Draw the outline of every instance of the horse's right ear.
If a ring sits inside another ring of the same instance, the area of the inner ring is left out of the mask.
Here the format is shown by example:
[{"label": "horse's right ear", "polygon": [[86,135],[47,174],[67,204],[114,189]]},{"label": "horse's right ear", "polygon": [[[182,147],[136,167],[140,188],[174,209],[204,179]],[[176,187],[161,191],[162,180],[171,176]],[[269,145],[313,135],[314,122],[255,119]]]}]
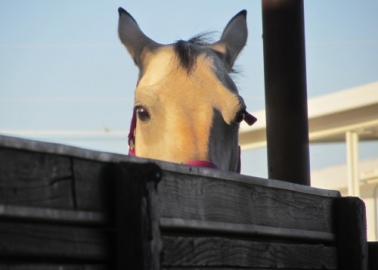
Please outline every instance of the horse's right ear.
[{"label": "horse's right ear", "polygon": [[121,41],[125,46],[132,57],[135,63],[139,68],[139,69],[143,69],[143,62],[146,52],[152,50],[160,45],[148,37],[142,32],[134,18],[130,15],[127,11],[120,7],[118,10],[119,14],[118,34]]}]

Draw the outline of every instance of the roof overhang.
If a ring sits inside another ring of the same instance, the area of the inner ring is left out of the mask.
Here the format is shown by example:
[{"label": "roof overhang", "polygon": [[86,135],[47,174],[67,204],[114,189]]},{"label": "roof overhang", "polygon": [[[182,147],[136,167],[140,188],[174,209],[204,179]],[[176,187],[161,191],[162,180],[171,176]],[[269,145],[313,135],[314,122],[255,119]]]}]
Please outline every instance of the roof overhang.
[{"label": "roof overhang", "polygon": [[[345,142],[345,133],[350,130],[359,132],[359,141],[378,140],[378,82],[377,82],[313,98],[308,100],[309,139],[311,143],[318,143],[341,142]],[[266,146],[266,125],[265,110],[251,113],[258,118],[258,122],[254,126],[250,127],[245,124],[241,125],[239,140],[242,149],[252,149]]]}]

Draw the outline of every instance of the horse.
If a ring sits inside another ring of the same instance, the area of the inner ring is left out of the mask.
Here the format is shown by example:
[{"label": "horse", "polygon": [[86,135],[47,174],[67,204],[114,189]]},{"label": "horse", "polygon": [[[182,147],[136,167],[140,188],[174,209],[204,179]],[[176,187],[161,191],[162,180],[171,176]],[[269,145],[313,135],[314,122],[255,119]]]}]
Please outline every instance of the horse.
[{"label": "horse", "polygon": [[224,171],[240,172],[240,148],[238,144],[239,124],[244,120],[251,126],[257,119],[247,112],[245,103],[230,75],[234,62],[246,43],[248,34],[246,20],[247,10],[242,10],[231,19],[225,27],[219,40],[213,43],[205,42],[201,35],[196,36],[186,41],[182,40],[167,45],[158,43],[144,34],[133,17],[124,9],[120,7],[118,11],[119,15],[118,32],[120,40],[126,48],[139,70],[137,85],[134,94],[134,107],[129,136],[129,154],[140,157],[196,166],[214,168]]}]

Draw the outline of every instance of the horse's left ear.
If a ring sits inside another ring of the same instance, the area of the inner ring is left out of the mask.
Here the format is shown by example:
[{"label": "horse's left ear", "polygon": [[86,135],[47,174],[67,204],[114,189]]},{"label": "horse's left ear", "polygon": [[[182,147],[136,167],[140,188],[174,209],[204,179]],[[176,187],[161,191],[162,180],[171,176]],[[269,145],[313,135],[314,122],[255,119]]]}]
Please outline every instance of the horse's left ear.
[{"label": "horse's left ear", "polygon": [[223,59],[225,66],[230,71],[238,55],[246,44],[248,33],[246,20],[247,12],[246,10],[242,10],[231,19],[225,28],[219,41],[211,45],[211,48],[223,54]]}]

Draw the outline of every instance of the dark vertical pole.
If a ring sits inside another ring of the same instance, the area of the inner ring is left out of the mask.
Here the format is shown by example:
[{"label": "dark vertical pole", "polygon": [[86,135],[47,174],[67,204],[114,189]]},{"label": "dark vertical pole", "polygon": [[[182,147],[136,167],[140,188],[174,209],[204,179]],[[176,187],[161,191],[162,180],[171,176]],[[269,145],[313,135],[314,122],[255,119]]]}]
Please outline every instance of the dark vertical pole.
[{"label": "dark vertical pole", "polygon": [[267,132],[268,160],[269,178],[306,185],[310,185],[308,124],[306,80],[304,22],[304,13],[303,0],[262,0],[263,35],[265,85]]}]

